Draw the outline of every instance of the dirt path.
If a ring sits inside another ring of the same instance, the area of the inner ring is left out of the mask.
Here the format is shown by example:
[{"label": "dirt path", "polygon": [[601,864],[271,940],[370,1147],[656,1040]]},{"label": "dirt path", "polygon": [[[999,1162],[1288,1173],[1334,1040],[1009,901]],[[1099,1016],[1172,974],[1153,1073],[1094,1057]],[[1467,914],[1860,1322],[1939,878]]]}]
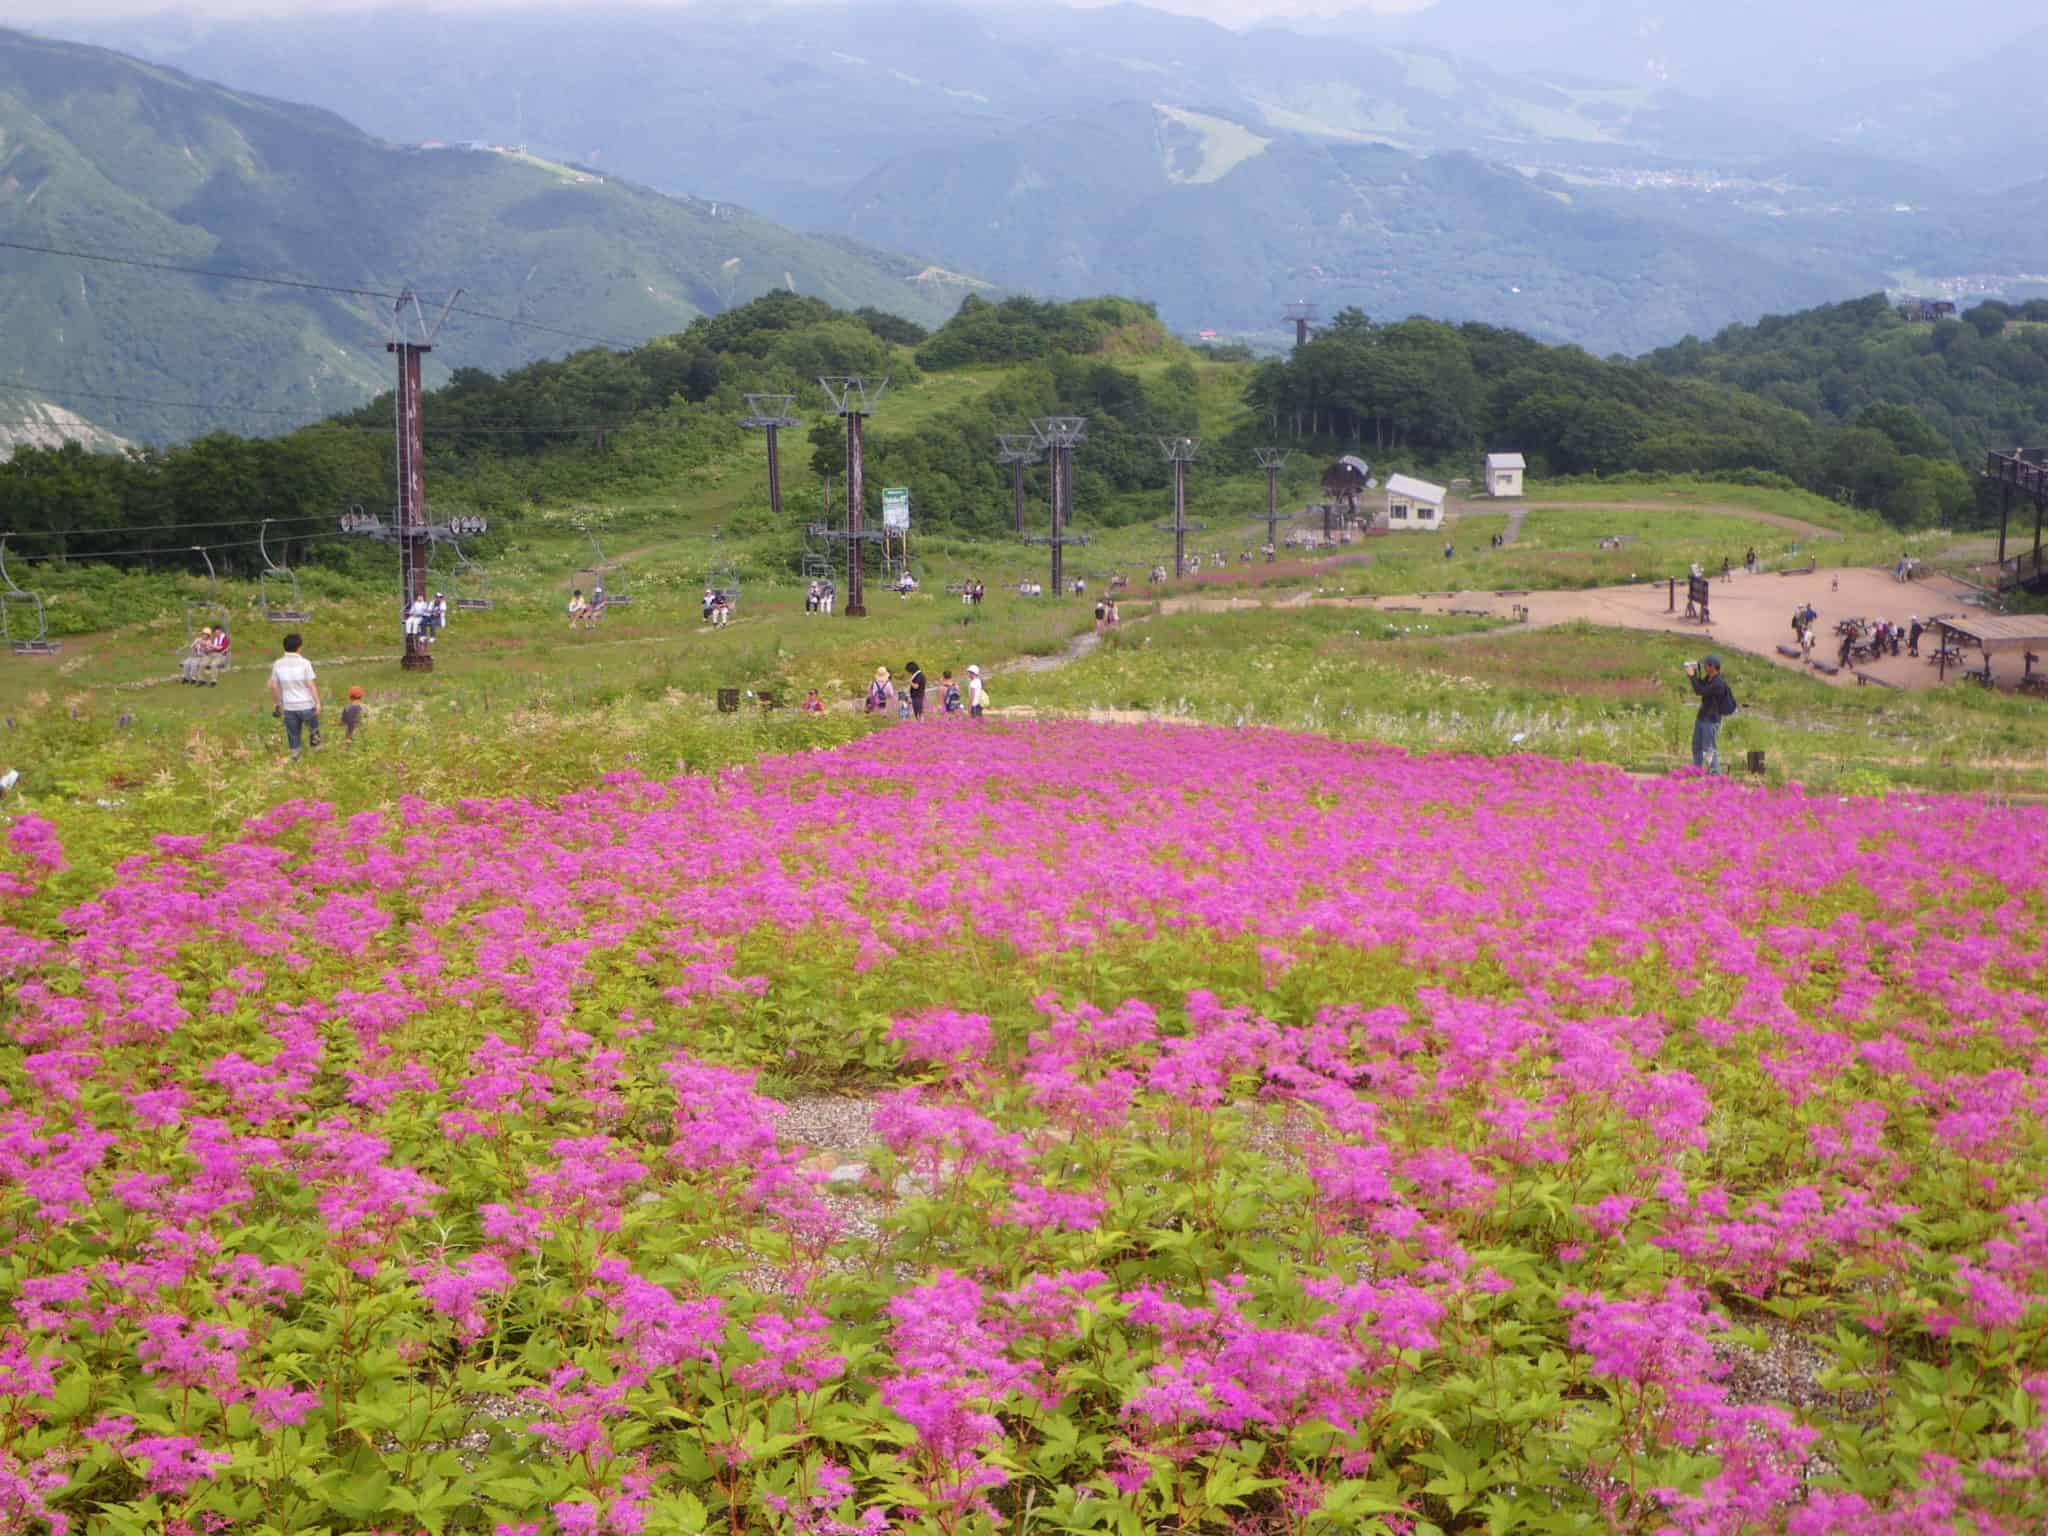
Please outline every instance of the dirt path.
[{"label": "dirt path", "polygon": [[[1737,573],[1712,583],[1712,624],[1703,627],[1669,610],[1669,588],[1663,583],[1523,594],[1464,592],[1417,596],[1317,600],[1317,604],[1439,614],[1468,614],[1512,618],[1517,604],[1527,610],[1526,627],[1540,629],[1576,622],[1697,637],[1702,649],[1738,649],[1791,670],[1809,671],[1805,661],[1780,654],[1777,647],[1792,644],[1791,612],[1808,601],[1820,614],[1817,658],[1832,665],[1836,659],[1833,625],[1842,618],[1890,619],[1900,623],[1983,611],[1967,600],[1973,595],[1968,587],[1940,575],[1901,585],[1886,570],[1854,567],[1788,575]],[[1937,670],[1924,658],[1901,656],[1863,664],[1862,673],[1902,689],[1925,690],[1939,684]],[[1859,687],[1855,674],[1846,670],[1835,676],[1814,672],[1839,687]],[[2007,659],[2003,683],[2017,680],[2018,661]]]},{"label": "dirt path", "polygon": [[1530,509],[1526,503],[1517,503],[1510,509],[1502,536],[1503,546],[1512,546],[1517,540]]}]

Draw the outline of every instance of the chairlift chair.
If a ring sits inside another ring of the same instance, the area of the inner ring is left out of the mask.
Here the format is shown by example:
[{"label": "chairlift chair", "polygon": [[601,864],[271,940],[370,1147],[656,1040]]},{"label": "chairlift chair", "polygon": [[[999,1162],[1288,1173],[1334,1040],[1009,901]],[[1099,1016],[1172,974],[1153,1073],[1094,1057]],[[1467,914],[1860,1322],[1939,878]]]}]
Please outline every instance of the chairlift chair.
[{"label": "chairlift chair", "polygon": [[454,606],[459,610],[482,611],[491,609],[494,605],[488,594],[487,569],[482,563],[471,560],[464,554],[458,541],[451,535],[450,541],[455,550],[455,561],[450,581],[455,590]]},{"label": "chairlift chair", "polygon": [[4,638],[12,654],[25,657],[48,657],[57,655],[62,644],[48,638],[46,609],[40,595],[18,587],[5,567],[5,537],[0,535],[0,638]]},{"label": "chairlift chair", "polygon": [[592,561],[578,573],[590,579],[590,585],[604,589],[606,606],[630,606],[632,600],[626,589],[622,568],[607,561],[594,534],[586,530],[586,536],[592,548]]},{"label": "chairlift chair", "polygon": [[259,527],[259,552],[264,568],[259,574],[259,601],[266,620],[276,623],[303,623],[310,617],[303,606],[295,573],[287,567],[279,565],[268,555],[266,538],[269,519],[264,519]]},{"label": "chairlift chair", "polygon": [[219,600],[216,570],[213,566],[208,552],[203,546],[192,546],[193,552],[199,553],[206,566],[208,581],[207,595],[203,598],[186,598],[183,612],[187,650],[200,628],[209,624],[226,625],[229,609]]}]

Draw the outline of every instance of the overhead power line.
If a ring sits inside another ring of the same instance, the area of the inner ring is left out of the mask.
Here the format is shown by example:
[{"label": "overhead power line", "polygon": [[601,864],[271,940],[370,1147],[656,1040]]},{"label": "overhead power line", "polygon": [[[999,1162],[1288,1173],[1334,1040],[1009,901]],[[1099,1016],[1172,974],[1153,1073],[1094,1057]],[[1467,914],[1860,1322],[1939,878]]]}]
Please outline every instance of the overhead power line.
[{"label": "overhead power line", "polygon": [[[249,523],[267,521],[279,527],[289,527],[296,524],[332,522],[332,516],[322,514],[287,518],[264,518],[249,517],[208,522],[153,525],[133,525],[109,528],[77,528],[65,530],[45,530],[9,531],[7,537],[11,540],[29,538],[123,537],[139,533],[245,526]],[[296,534],[286,534],[290,538],[301,538]]]},{"label": "overhead power line", "polygon": [[450,309],[451,314],[505,324],[569,338],[587,341],[617,350],[631,350],[639,344],[553,326],[516,317],[497,315],[457,305]]},{"label": "overhead power line", "polygon": [[[206,268],[139,257],[80,250],[0,239],[0,248],[161,272],[398,302],[401,291],[325,283],[307,279]],[[631,349],[635,343],[457,305],[449,313],[625,350]]]},{"label": "overhead power line", "polygon": [[382,298],[395,301],[399,296],[396,292],[324,283],[301,279],[204,268],[136,257],[47,246],[9,240],[0,240],[0,248],[171,273],[360,297]]}]

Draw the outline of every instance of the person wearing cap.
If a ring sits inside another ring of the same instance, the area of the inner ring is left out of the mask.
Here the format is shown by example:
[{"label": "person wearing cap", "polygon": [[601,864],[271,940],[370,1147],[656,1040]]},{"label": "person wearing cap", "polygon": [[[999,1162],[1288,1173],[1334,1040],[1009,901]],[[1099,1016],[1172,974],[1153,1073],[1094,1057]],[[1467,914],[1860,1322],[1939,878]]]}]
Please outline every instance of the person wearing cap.
[{"label": "person wearing cap", "polygon": [[1694,766],[1716,774],[1721,771],[1718,753],[1718,734],[1722,721],[1737,710],[1732,691],[1722,675],[1722,663],[1719,655],[1709,655],[1698,663],[1686,662],[1685,669],[1694,692],[1700,699],[1692,740]]},{"label": "person wearing cap", "polygon": [[1908,633],[1907,654],[1913,657],[1919,657],[1919,643],[1925,627],[1917,615],[1912,615]]},{"label": "person wearing cap", "polygon": [[968,684],[967,689],[968,712],[971,718],[981,718],[988,703],[988,698],[980,668],[976,665],[970,665],[967,669]]},{"label": "person wearing cap", "polygon": [[197,685],[201,680],[201,672],[206,660],[211,656],[214,630],[210,624],[202,628],[189,644],[187,655],[181,661],[181,683]]},{"label": "person wearing cap", "polygon": [[366,713],[364,705],[365,691],[361,685],[353,685],[348,691],[347,702],[340,715],[345,734],[344,745],[350,744],[358,728],[362,725]]}]

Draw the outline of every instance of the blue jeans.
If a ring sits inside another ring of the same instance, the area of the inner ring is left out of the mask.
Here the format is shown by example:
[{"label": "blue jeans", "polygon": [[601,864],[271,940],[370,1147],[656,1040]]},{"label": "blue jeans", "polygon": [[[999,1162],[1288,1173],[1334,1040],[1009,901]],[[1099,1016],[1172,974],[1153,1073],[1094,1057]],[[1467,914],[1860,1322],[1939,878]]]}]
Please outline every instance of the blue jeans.
[{"label": "blue jeans", "polygon": [[1692,751],[1695,767],[1717,774],[1721,771],[1718,753],[1718,733],[1722,722],[1718,719],[1696,719],[1692,742]]},{"label": "blue jeans", "polygon": [[310,730],[317,745],[319,719],[318,710],[285,710],[282,715],[289,750],[295,758],[301,751],[302,730]]}]

